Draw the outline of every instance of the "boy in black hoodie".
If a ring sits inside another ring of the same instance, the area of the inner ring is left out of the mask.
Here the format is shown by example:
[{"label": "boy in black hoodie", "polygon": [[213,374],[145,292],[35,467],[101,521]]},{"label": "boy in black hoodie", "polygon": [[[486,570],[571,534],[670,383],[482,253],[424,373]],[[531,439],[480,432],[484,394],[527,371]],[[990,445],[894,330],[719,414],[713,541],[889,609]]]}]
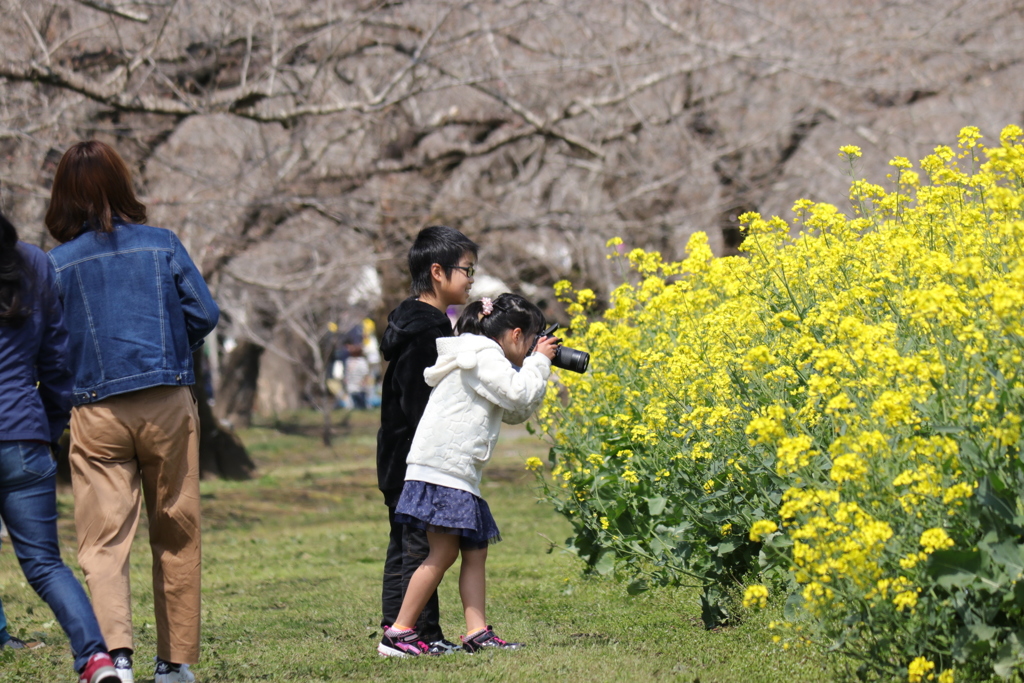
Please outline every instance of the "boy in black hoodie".
[{"label": "boy in black hoodie", "polygon": [[[429,549],[425,531],[398,524],[394,521],[395,510],[405,482],[406,460],[415,431],[428,401],[431,389],[426,383],[423,372],[437,361],[436,339],[453,334],[452,324],[446,313],[448,306],[466,304],[473,279],[478,246],[460,232],[446,226],[432,226],[421,230],[409,252],[408,262],[412,279],[411,296],[390,313],[381,345],[382,357],[389,362],[383,381],[381,403],[381,424],[377,441],[377,469],[379,486],[389,510],[390,535],[383,577],[381,626],[386,629],[393,624],[398,615],[411,576],[427,556]],[[440,626],[438,598],[436,590],[421,614],[415,629],[429,645],[431,654],[455,652],[459,647],[445,639]]]}]

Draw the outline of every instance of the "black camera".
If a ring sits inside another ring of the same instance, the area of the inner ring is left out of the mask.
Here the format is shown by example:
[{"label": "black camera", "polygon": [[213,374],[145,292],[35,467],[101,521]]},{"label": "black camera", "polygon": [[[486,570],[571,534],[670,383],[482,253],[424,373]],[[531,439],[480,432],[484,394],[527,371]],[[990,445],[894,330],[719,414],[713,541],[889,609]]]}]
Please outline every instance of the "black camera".
[{"label": "black camera", "polygon": [[[588,368],[590,357],[589,353],[559,345],[556,350],[552,363],[555,367],[579,373],[584,373]],[[539,337],[542,338],[552,336],[558,326],[557,322],[540,333]]]}]

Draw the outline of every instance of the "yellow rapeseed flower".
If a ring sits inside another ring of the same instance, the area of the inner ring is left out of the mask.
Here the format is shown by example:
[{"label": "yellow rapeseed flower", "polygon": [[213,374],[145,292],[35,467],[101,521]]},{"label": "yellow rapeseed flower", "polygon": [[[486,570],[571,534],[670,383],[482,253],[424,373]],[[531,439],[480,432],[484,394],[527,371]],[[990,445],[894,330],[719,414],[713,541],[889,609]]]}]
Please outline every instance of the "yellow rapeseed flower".
[{"label": "yellow rapeseed flower", "polygon": [[912,611],[918,601],[918,595],[916,591],[911,590],[909,591],[904,591],[896,595],[893,599],[893,604],[896,606],[897,610],[901,612],[905,610]]},{"label": "yellow rapeseed flower", "polygon": [[[802,199],[793,203],[793,222],[749,212],[740,217],[747,234],[742,257],[715,258],[707,233],[693,233],[677,263],[613,239],[608,248],[634,271],[612,292],[575,291],[563,280],[555,292],[570,309],[572,346],[592,353],[588,373],[559,373],[540,413],[540,424],[555,448],[554,479],[547,492],[573,520],[589,520],[589,533],[600,530],[610,501],[642,516],[644,498],[706,493],[692,509],[678,504],[662,512],[662,529],[688,528],[698,546],[727,532],[705,519],[759,520],[736,543],[758,543],[771,533],[792,544],[788,568],[822,634],[842,627],[853,614],[861,622],[847,643],[883,664],[879,678],[953,679],[922,656],[908,669],[872,645],[878,633],[905,652],[933,652],[934,622],[907,617],[925,611],[947,614],[923,565],[932,553],[955,546],[946,529],[957,529],[957,543],[976,544],[979,528],[968,504],[984,477],[994,474],[1011,482],[1024,422],[1019,407],[1024,375],[1024,190],[1024,130],[1008,125],[992,148],[983,149],[977,128],[962,129],[957,150],[942,145],[919,161],[892,159],[894,184],[866,179],[850,183],[850,208]],[[636,525],[636,547],[615,548],[648,568],[650,542],[666,540],[649,518]],[[667,549],[660,554],[659,579],[682,575],[687,563]],[[787,646],[807,637],[794,622],[783,639]],[[852,166],[862,150],[849,144],[840,153]]]},{"label": "yellow rapeseed flower", "polygon": [[962,148],[969,149],[975,147],[982,136],[978,128],[974,126],[969,126],[961,129],[958,136],[959,146]]},{"label": "yellow rapeseed flower", "polygon": [[770,520],[756,520],[751,526],[749,537],[751,541],[760,542],[763,536],[774,532],[778,530],[778,527],[776,523]]},{"label": "yellow rapeseed flower", "polygon": [[954,543],[943,528],[933,528],[927,530],[921,534],[920,543],[926,553],[931,553],[937,550],[953,547]]},{"label": "yellow rapeseed flower", "polygon": [[932,680],[934,676],[931,672],[935,669],[935,663],[924,657],[920,656],[911,661],[908,667],[908,683],[920,683],[926,680]]},{"label": "yellow rapeseed flower", "polygon": [[745,589],[742,603],[745,608],[750,609],[765,608],[767,605],[767,599],[769,595],[768,589],[762,585],[751,585]]}]

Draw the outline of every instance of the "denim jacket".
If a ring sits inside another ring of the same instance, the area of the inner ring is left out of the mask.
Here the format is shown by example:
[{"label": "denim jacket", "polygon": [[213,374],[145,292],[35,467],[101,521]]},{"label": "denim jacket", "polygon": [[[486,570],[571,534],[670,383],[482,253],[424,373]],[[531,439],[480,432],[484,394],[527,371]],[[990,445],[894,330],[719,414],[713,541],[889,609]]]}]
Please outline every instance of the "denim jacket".
[{"label": "denim jacket", "polygon": [[31,315],[20,325],[0,325],[0,441],[17,441],[26,440],[57,442],[68,423],[72,379],[68,366],[68,337],[59,300],[54,285],[53,268],[39,248],[19,241],[17,247],[25,261],[29,276],[26,300],[31,304]]},{"label": "denim jacket", "polygon": [[48,253],[56,271],[56,281],[69,334],[70,363],[74,377],[72,405],[97,402],[109,396],[162,385],[190,385],[195,382],[192,354],[216,325],[220,313],[202,277],[175,234],[166,229],[126,223],[115,219],[113,232],[107,233],[87,229],[71,240]]}]

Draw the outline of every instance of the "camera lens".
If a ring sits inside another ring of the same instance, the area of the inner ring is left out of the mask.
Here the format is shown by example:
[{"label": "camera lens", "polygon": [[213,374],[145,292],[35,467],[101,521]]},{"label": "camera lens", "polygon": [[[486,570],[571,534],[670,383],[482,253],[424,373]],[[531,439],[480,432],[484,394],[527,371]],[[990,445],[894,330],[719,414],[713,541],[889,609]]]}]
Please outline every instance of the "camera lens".
[{"label": "camera lens", "polygon": [[585,373],[589,364],[590,354],[579,350],[568,348],[564,346],[559,346],[556,351],[552,364],[556,367],[578,373]]}]

